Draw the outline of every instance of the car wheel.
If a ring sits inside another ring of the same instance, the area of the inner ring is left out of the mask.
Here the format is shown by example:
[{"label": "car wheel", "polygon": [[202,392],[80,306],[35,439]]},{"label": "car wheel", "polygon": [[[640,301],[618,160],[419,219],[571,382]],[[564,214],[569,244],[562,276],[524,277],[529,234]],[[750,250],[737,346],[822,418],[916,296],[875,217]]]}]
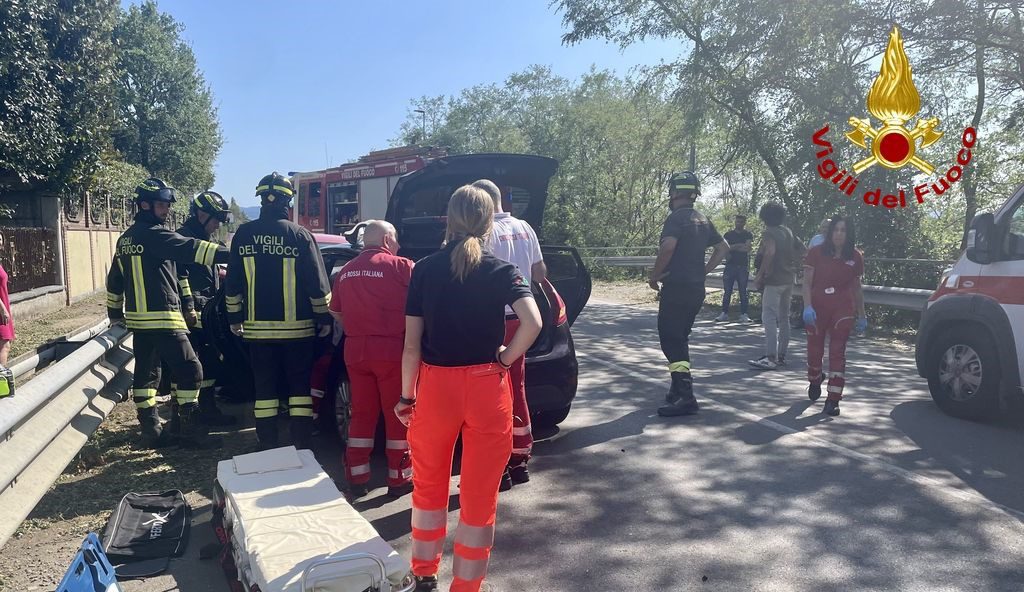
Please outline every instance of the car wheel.
[{"label": "car wheel", "polygon": [[343,378],[339,380],[334,399],[334,410],[336,427],[338,435],[343,445],[348,442],[348,434],[351,416],[351,393],[350,384],[347,379]]},{"label": "car wheel", "polygon": [[971,420],[980,420],[992,418],[999,411],[999,395],[1001,372],[997,349],[984,332],[977,331],[965,326],[960,326],[941,334],[931,347],[928,362],[928,382],[931,395],[936,404],[949,415]]},{"label": "car wheel", "polygon": [[531,422],[539,427],[546,428],[550,428],[558,425],[566,419],[571,409],[571,404],[562,409],[546,412],[541,412],[536,414],[531,417]]}]

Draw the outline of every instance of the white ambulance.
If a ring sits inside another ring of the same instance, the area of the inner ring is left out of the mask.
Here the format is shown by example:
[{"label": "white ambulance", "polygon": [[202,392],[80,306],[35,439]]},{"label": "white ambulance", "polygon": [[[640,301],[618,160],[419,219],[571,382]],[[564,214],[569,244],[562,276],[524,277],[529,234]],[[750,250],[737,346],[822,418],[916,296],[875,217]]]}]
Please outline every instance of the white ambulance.
[{"label": "white ambulance", "polygon": [[939,407],[950,415],[977,420],[991,418],[1015,408],[1024,406],[1024,256],[1024,185],[998,211],[976,215],[969,231],[966,251],[950,270],[946,272],[922,314],[917,340],[916,361],[919,374],[927,379],[932,397]]}]

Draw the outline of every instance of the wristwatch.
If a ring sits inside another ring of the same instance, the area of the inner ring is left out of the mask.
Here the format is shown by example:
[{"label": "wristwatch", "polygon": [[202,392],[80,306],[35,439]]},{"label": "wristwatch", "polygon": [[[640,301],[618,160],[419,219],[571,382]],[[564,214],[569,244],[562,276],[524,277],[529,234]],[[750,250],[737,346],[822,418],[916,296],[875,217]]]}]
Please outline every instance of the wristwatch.
[{"label": "wristwatch", "polygon": [[402,404],[409,405],[415,405],[417,399],[413,398],[408,398],[403,395],[401,395],[399,400]]}]

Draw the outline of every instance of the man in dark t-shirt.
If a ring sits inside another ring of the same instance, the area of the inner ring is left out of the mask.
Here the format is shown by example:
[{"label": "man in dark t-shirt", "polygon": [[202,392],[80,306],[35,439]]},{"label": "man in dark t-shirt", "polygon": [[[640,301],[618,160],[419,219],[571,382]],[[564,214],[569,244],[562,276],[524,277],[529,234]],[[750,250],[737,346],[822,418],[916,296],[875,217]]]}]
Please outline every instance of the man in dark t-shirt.
[{"label": "man in dark t-shirt", "polygon": [[743,214],[736,214],[734,228],[726,232],[724,237],[729,246],[730,250],[725,262],[723,277],[724,294],[721,314],[716,318],[716,322],[727,321],[729,317],[729,307],[734,285],[738,287],[740,302],[740,322],[751,322],[748,313],[748,301],[747,286],[749,278],[749,262],[753,236],[751,232],[745,229],[747,217]]},{"label": "man in dark t-shirt", "polygon": [[[693,391],[688,342],[694,321],[704,301],[706,275],[718,265],[729,250],[729,245],[725,242],[707,217],[693,208],[696,197],[700,194],[699,181],[691,171],[674,174],[669,183],[669,202],[672,212],[664,223],[658,255],[649,279],[650,288],[660,291],[658,326],[661,347],[668,361],[672,382],[665,406],[658,408],[658,414],[664,416],[690,415],[697,412],[698,406]],[[705,263],[705,251],[714,246],[714,252],[709,260]]]}]

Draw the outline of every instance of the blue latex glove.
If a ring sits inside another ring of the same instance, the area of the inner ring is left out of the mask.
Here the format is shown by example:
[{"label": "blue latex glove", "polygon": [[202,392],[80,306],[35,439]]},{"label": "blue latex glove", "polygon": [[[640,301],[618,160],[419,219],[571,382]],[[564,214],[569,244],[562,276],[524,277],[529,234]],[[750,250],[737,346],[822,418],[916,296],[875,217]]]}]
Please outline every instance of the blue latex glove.
[{"label": "blue latex glove", "polygon": [[816,324],[816,313],[813,307],[809,305],[804,307],[802,317],[805,325],[808,325],[812,326]]},{"label": "blue latex glove", "polygon": [[854,326],[855,330],[859,333],[863,333],[866,331],[868,324],[866,317],[859,317],[856,321]]}]

